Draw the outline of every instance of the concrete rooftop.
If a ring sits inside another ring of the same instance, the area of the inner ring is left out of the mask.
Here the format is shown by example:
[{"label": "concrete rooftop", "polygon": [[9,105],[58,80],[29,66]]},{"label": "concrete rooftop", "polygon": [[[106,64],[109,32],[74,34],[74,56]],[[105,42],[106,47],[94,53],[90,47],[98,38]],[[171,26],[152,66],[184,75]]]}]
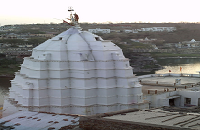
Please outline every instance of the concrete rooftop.
[{"label": "concrete rooftop", "polygon": [[79,124],[78,119],[79,121],[79,116],[75,115],[64,114],[46,113],[42,113],[26,111],[20,111],[16,113],[6,117],[0,119],[0,129],[6,129],[25,130],[48,130],[53,129],[57,130],[62,128],[63,129],[68,129],[78,125]]},{"label": "concrete rooftop", "polygon": [[184,128],[189,129],[200,129],[200,123],[199,125],[200,118],[200,114],[198,113],[185,113],[173,112],[165,111],[160,109],[157,109],[153,110],[145,110],[133,112],[130,112],[125,114],[121,114],[115,115],[109,117],[105,117],[103,118],[110,119],[126,121],[142,123],[159,125],[164,126],[169,126],[176,127],[182,129]]},{"label": "concrete rooftop", "polygon": [[[142,89],[142,91],[144,95],[146,95],[148,91],[149,90],[150,90],[150,94],[155,93],[155,89],[156,91],[157,89],[158,93],[163,93],[165,88],[166,92],[168,88],[169,91],[174,91],[176,87],[176,91],[177,90],[185,89],[185,85],[187,89],[190,89],[196,87],[198,88],[199,86],[200,78],[198,77],[175,77],[167,76],[165,77],[153,77],[139,78],[141,81],[142,86],[143,84]],[[176,84],[174,85],[176,79],[181,79],[181,83],[180,84]]]}]

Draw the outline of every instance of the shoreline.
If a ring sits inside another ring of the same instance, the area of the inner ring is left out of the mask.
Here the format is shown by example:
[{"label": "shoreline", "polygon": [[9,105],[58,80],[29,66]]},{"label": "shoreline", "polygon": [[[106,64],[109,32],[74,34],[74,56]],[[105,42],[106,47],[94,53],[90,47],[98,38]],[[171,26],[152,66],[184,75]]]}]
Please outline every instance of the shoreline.
[{"label": "shoreline", "polygon": [[12,75],[6,75],[2,74],[1,76],[0,74],[0,78],[14,78],[16,76]]},{"label": "shoreline", "polygon": [[200,57],[156,57],[157,59],[161,59],[174,58],[174,59],[177,58],[181,59],[188,58],[196,58],[196,59],[200,58]]},{"label": "shoreline", "polygon": [[[135,68],[132,66],[134,69],[134,71],[132,72],[137,73],[147,73],[151,72],[155,70],[161,70],[164,68],[154,68],[150,69],[152,68],[144,69],[139,69],[138,71],[136,66]],[[200,57],[187,57],[189,56],[183,57],[178,56],[174,57],[164,57],[166,56],[162,57],[163,56],[159,57],[152,57],[155,59],[169,59],[167,58],[176,59],[184,59],[191,58],[192,60],[192,58],[196,59],[200,59]],[[16,76],[13,74],[0,74],[0,78],[13,78]]]}]

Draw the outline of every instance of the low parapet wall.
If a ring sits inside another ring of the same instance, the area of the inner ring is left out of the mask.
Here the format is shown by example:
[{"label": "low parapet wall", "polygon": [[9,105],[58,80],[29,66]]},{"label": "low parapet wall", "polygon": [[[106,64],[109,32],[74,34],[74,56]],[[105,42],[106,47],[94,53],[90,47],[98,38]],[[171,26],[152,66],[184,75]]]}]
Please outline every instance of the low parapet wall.
[{"label": "low parapet wall", "polygon": [[189,88],[192,87],[196,85],[195,83],[181,84],[172,83],[166,82],[151,81],[141,81],[140,83],[143,85],[157,86],[170,87],[183,88],[187,89],[185,88]]},{"label": "low parapet wall", "polygon": [[[110,119],[102,118],[105,117],[112,116],[117,114],[126,115],[126,113],[132,112],[136,112],[140,110],[137,109],[130,109],[126,110],[114,112],[101,114],[98,115],[88,116],[86,116],[80,117],[79,122],[79,127],[85,130],[135,130],[133,129],[142,130],[170,130],[181,129],[176,127],[170,126],[159,125],[143,123],[139,122],[125,121]],[[184,129],[183,127],[182,129]]]},{"label": "low parapet wall", "polygon": [[151,74],[147,75],[137,76],[139,80],[143,78],[154,77],[169,77],[167,76],[176,77],[196,77],[200,78],[200,75],[198,74],[188,74],[184,73],[178,74],[171,73],[168,73],[164,74]]},{"label": "low parapet wall", "polygon": [[189,77],[200,78],[199,74],[187,74],[181,73],[183,74],[176,74],[168,73],[166,74],[152,74],[148,75],[138,76],[138,79],[142,85],[148,85],[159,86],[174,87],[193,87],[193,86],[198,84],[199,83],[194,84],[196,83],[190,83],[184,84],[176,83],[175,81],[173,82],[165,82],[157,80],[157,81],[148,80],[144,81],[146,80],[141,80],[145,78],[156,77]]},{"label": "low parapet wall", "polygon": [[[162,74],[152,74],[148,75],[140,76],[138,78],[140,82],[141,85],[144,85],[143,92],[143,94],[154,94],[163,93],[171,91],[176,91],[184,89],[186,89],[194,87],[198,87],[200,85],[199,78],[197,74]],[[190,79],[191,77],[191,81]]]}]

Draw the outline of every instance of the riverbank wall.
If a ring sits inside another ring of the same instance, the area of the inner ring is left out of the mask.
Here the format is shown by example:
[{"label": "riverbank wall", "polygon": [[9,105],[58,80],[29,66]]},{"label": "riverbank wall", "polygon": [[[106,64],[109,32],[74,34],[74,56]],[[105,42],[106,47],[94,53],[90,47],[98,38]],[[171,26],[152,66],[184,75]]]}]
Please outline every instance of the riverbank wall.
[{"label": "riverbank wall", "polygon": [[137,76],[139,80],[140,79],[150,77],[165,77],[169,76],[174,77],[200,77],[200,74],[190,74],[182,73],[178,74],[174,73],[167,73],[163,74],[151,74],[139,76]]},{"label": "riverbank wall", "polygon": [[188,54],[194,54],[195,53],[199,54],[200,52],[199,50],[200,48],[196,47],[192,48],[176,48],[162,49],[133,49],[132,52],[139,53],[145,53],[149,52],[150,54],[150,52],[165,53],[173,53]]},{"label": "riverbank wall", "polygon": [[[193,87],[198,86],[200,85],[200,82],[195,82],[189,81],[185,79],[192,78],[200,78],[200,74],[183,74],[185,73],[179,74],[167,73],[165,74],[151,74],[147,75],[137,76],[139,81],[142,85],[159,86],[177,88],[189,88]],[[164,80],[143,80],[146,78],[152,78],[154,77],[160,79],[160,78]],[[174,78],[172,82],[171,80],[170,82],[164,77]],[[187,82],[187,83],[184,82],[188,81]],[[176,89],[175,90],[176,92]]]}]

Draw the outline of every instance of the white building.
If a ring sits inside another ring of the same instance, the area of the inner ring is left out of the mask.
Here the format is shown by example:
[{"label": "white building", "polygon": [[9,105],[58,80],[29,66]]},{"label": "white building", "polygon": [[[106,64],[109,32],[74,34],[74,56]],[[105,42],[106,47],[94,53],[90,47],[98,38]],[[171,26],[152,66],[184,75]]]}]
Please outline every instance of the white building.
[{"label": "white building", "polygon": [[150,28],[141,28],[141,31],[146,31],[159,32],[167,31],[168,32],[172,32],[176,30],[176,27],[154,27]]},{"label": "white building", "polygon": [[133,75],[132,68],[129,64],[129,59],[125,58],[121,49],[110,41],[104,40],[100,37],[89,32],[83,31],[78,27],[73,27],[68,30],[50,39],[33,49],[32,56],[24,58],[24,62],[21,66],[21,70],[15,74],[15,78],[11,82],[10,94],[9,99],[18,102],[14,105],[19,109],[35,111],[42,111],[60,113],[72,113],[76,114],[89,115],[98,113],[102,113],[133,108],[149,108],[149,102],[144,103],[143,94],[141,90],[141,86],[138,81],[138,78]]},{"label": "white building", "polygon": [[33,45],[16,45],[20,48],[27,48],[25,47],[29,48],[34,46]]},{"label": "white building", "polygon": [[110,33],[110,29],[103,29],[97,28],[95,29],[88,29],[89,32],[94,33]]},{"label": "white building", "polygon": [[132,32],[134,33],[138,33],[138,30],[137,29],[133,29]]},{"label": "white building", "polygon": [[[139,78],[144,87],[145,88],[145,85],[151,85],[151,87],[146,87],[148,88],[144,91],[148,91],[148,95],[143,91],[145,100],[151,101],[150,106],[155,108],[165,106],[187,107],[190,106],[196,106],[200,107],[200,86],[199,84],[200,74],[185,74],[183,73],[179,74],[167,73],[165,74],[155,74],[139,76]],[[152,93],[150,92],[155,92],[156,93]],[[163,91],[163,89],[165,90],[167,91]]]},{"label": "white building", "polygon": [[200,41],[195,41],[197,40],[193,39],[190,41],[186,41],[180,42],[174,45],[177,47],[180,48],[186,48],[199,47],[200,45]]},{"label": "white building", "polygon": [[4,43],[0,43],[0,48],[3,47]]},{"label": "white building", "polygon": [[1,26],[0,28],[0,32],[2,32],[13,31],[16,27],[13,25],[4,25],[6,26]]},{"label": "white building", "polygon": [[153,31],[153,28],[141,28],[141,31]]},{"label": "white building", "polygon": [[134,31],[132,30],[124,30],[125,33],[132,33]]},{"label": "white building", "polygon": [[130,30],[126,29],[124,30],[123,31],[123,32],[128,33],[138,33],[138,31],[139,30],[135,29]]},{"label": "white building", "polygon": [[163,31],[172,32],[176,30],[176,27],[153,27],[153,30],[156,31]]}]

